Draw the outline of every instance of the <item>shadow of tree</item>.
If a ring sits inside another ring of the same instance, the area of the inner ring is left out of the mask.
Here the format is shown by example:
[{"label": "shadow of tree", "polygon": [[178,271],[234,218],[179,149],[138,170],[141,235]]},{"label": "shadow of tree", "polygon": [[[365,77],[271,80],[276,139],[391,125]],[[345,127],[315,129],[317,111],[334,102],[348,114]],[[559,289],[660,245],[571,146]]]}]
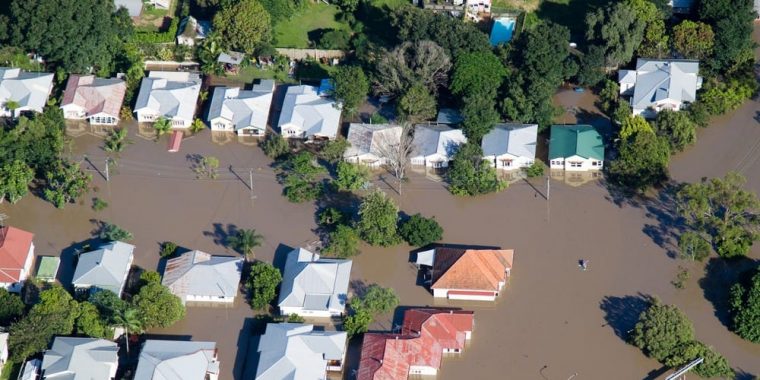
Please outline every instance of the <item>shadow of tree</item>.
[{"label": "shadow of tree", "polygon": [[713,306],[713,310],[714,314],[723,325],[729,328],[732,324],[729,308],[729,299],[730,289],[733,284],[752,274],[753,270],[760,264],[760,261],[756,261],[745,257],[737,259],[729,260],[714,257],[709,260],[705,268],[705,274],[703,278],[699,280],[699,285],[703,290],[704,296]]},{"label": "shadow of tree", "polygon": [[629,341],[631,331],[637,322],[641,313],[648,308],[652,301],[651,296],[639,293],[635,296],[630,295],[621,297],[615,296],[605,296],[600,303],[600,309],[605,313],[604,317],[606,322],[605,326],[609,326],[618,337],[627,342]]},{"label": "shadow of tree", "polygon": [[202,236],[212,237],[215,244],[226,247],[229,237],[233,236],[237,234],[239,229],[236,225],[230,224],[225,225],[222,223],[212,223],[213,229],[212,231],[204,231]]},{"label": "shadow of tree", "polygon": [[607,0],[572,0],[570,1],[542,1],[540,6],[536,12],[539,18],[543,20],[549,20],[566,27],[571,31],[573,42],[581,42],[585,41],[585,18],[588,12],[604,6],[611,1]]}]

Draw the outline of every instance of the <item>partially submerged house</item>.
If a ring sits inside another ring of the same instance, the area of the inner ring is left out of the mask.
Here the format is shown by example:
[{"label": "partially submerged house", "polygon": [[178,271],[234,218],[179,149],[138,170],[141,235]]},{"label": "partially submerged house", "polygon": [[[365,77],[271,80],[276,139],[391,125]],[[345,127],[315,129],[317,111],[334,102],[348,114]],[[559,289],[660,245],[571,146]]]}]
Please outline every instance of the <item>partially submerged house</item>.
[{"label": "partially submerged house", "polygon": [[258,349],[260,355],[256,372],[255,380],[326,380],[328,371],[342,371],[345,360],[347,341],[347,333],[342,331],[320,331],[314,330],[314,326],[309,324],[281,323],[269,323],[266,328],[266,332],[260,339]]},{"label": "partially submerged house", "polygon": [[17,117],[23,112],[42,112],[46,104],[53,87],[53,73],[27,72],[17,68],[0,67],[0,117]]},{"label": "partially submerged house", "polygon": [[143,345],[139,356],[138,363],[133,380],[218,380],[220,365],[218,358],[218,353],[215,342],[178,341],[174,340],[157,340],[147,339]]},{"label": "partially submerged house", "polygon": [[120,119],[120,112],[127,88],[125,80],[115,78],[98,78],[93,75],[77,75],[73,74],[69,76],[60,107],[66,119],[77,120],[87,119],[91,124],[100,125],[117,125]]},{"label": "partially submerged house", "polygon": [[332,259],[322,259],[319,254],[313,253],[303,248],[297,248],[288,254],[286,261],[279,298],[278,306],[282,315],[296,314],[301,316],[314,317],[334,317],[343,315],[348,297],[348,288],[352,264],[352,260]]},{"label": "partially submerged house", "polygon": [[702,87],[702,79],[699,75],[699,62],[694,60],[663,60],[638,58],[635,70],[619,70],[618,79],[620,86],[620,95],[629,96],[633,115],[640,115],[646,118],[653,118],[662,110],[679,111],[684,105],[695,101],[697,91]]},{"label": "partially submerged house", "polygon": [[76,268],[73,276],[72,283],[76,289],[107,290],[114,292],[116,295],[121,296],[134,258],[133,253],[135,246],[119,241],[113,241],[101,246],[96,250],[80,254]]},{"label": "partially submerged house", "polygon": [[33,234],[29,232],[16,228],[8,226],[2,226],[0,229],[0,287],[12,292],[20,292],[23,286],[24,281],[29,277],[32,266],[34,262],[34,251]]},{"label": "partially submerged house", "polygon": [[215,88],[208,114],[208,121],[211,126],[212,131],[224,131],[235,132],[241,136],[261,136],[265,134],[275,86],[275,82],[271,80],[261,80],[259,84],[254,85],[251,90],[243,90],[238,87],[219,87]]},{"label": "partially submerged house", "polygon": [[118,347],[116,343],[102,339],[57,336],[54,340],[51,349],[45,351],[41,368],[42,380],[89,380],[93,379],[106,380],[115,379],[118,363]]},{"label": "partially submerged house", "polygon": [[513,250],[492,249],[473,249],[441,247],[418,253],[417,266],[429,268],[430,287],[433,292],[434,297],[462,300],[495,301],[511,274],[514,252]]},{"label": "partially submerged house", "polygon": [[461,129],[454,129],[446,125],[430,125],[420,124],[415,126],[412,152],[410,156],[410,162],[414,165],[436,168],[444,168],[448,166],[454,155],[461,145],[468,142]]},{"label": "partially submerged house", "polygon": [[493,129],[482,138],[482,148],[485,160],[497,169],[512,170],[531,166],[535,161],[538,126],[537,124],[505,124],[501,123],[495,125]]},{"label": "partially submerged house", "polygon": [[341,114],[341,107],[335,100],[320,96],[317,87],[304,85],[288,87],[284,101],[278,124],[283,138],[328,139],[334,139],[338,136]]},{"label": "partially submerged house", "polygon": [[604,145],[602,137],[595,127],[588,125],[552,125],[550,133],[549,152],[548,157],[551,169],[563,169],[567,171],[578,171],[601,170],[603,166],[605,151]]},{"label": "partially submerged house", "polygon": [[387,163],[388,156],[395,150],[397,150],[401,140],[403,128],[401,126],[388,124],[376,124],[350,123],[347,139],[350,145],[344,153],[344,160],[348,162],[365,165],[374,168],[376,168]]},{"label": "partially submerged house", "polygon": [[198,73],[151,71],[147,77],[143,78],[134,109],[138,122],[153,122],[162,117],[170,120],[173,128],[189,128],[195,116],[197,102],[201,86],[201,79]]},{"label": "partially submerged house", "polygon": [[445,354],[460,353],[471,338],[474,322],[474,312],[455,309],[414,308],[405,311],[400,333],[364,333],[359,366],[356,375],[356,380],[402,380],[415,375],[436,375]]},{"label": "partially submerged house", "polygon": [[194,250],[168,260],[163,276],[162,283],[184,302],[233,303],[238,293],[242,270],[243,258],[224,256],[213,256],[202,251]]},{"label": "partially submerged house", "polygon": [[196,42],[205,39],[211,31],[211,22],[207,20],[198,20],[192,16],[187,16],[181,21],[177,30],[177,34],[176,41],[178,45],[194,46]]}]

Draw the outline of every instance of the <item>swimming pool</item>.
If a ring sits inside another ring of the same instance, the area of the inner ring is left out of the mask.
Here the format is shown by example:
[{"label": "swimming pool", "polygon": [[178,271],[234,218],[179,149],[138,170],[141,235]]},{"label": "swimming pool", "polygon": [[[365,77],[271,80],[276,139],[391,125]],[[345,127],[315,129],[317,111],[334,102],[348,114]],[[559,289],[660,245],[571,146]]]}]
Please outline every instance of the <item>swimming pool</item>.
[{"label": "swimming pool", "polygon": [[490,36],[490,42],[493,47],[499,44],[509,42],[512,37],[516,21],[514,17],[500,17],[495,19]]}]

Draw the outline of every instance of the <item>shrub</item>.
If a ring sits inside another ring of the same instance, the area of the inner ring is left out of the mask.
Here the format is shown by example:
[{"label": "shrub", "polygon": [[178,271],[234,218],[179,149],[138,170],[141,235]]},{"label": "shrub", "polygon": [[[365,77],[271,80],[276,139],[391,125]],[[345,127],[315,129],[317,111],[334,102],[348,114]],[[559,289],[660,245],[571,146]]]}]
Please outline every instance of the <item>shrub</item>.
[{"label": "shrub", "polygon": [[364,166],[353,164],[344,161],[340,161],[337,166],[337,177],[333,182],[339,191],[353,191],[361,189],[369,180],[370,174],[368,169]]},{"label": "shrub", "polygon": [[442,239],[443,230],[434,218],[425,218],[418,213],[412,216],[400,226],[399,231],[402,238],[412,246],[421,247]]},{"label": "shrub", "polygon": [[162,258],[166,258],[171,256],[174,255],[178,247],[176,244],[170,241],[167,241],[162,244],[160,252],[160,257]]},{"label": "shrub", "polygon": [[336,224],[340,224],[343,222],[344,218],[343,214],[339,210],[331,207],[326,209],[319,213],[318,218],[319,224],[323,226],[331,226]]},{"label": "shrub", "polygon": [[540,160],[536,159],[533,164],[528,167],[524,168],[523,169],[528,178],[533,178],[543,176],[546,168],[545,164]]},{"label": "shrub", "polygon": [[277,159],[284,155],[288,153],[290,149],[287,141],[282,136],[272,133],[268,133],[265,138],[260,144],[261,148],[267,156],[273,159]]},{"label": "shrub", "polygon": [[384,192],[377,190],[366,197],[360,206],[359,213],[360,218],[357,229],[362,239],[371,245],[378,246],[389,246],[397,243],[399,239],[397,231],[398,217],[398,207]]},{"label": "shrub", "polygon": [[106,208],[107,208],[109,204],[101,199],[99,198],[94,198],[92,208],[96,211],[101,211]]},{"label": "shrub", "polygon": [[108,223],[103,223],[99,236],[102,239],[109,241],[127,241],[132,239],[133,237],[132,233],[116,225]]},{"label": "shrub", "polygon": [[755,343],[760,343],[760,271],[758,271],[745,283],[740,281],[736,283],[731,287],[730,294],[730,309],[733,319],[733,324],[732,329],[740,336],[745,339]]},{"label": "shrub", "polygon": [[323,252],[329,255],[344,258],[350,257],[359,254],[359,235],[355,229],[345,225],[338,225],[335,231],[331,232],[329,236],[329,243],[323,250]]}]

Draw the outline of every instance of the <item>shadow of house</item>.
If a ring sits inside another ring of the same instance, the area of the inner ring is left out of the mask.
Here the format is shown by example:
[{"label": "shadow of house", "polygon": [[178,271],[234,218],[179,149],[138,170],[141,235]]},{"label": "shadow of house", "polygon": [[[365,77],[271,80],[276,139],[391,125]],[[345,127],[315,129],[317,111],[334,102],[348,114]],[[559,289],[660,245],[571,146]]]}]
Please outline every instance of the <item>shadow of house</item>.
[{"label": "shadow of house", "polygon": [[61,251],[60,262],[57,279],[65,288],[69,289],[73,288],[71,284],[78,260],[79,255],[82,253],[97,249],[98,246],[105,243],[102,239],[96,238],[92,238],[79,242],[73,242]]},{"label": "shadow of house", "polygon": [[705,298],[712,304],[714,314],[721,323],[730,329],[732,325],[732,318],[730,312],[730,290],[731,286],[739,281],[745,281],[754,273],[754,269],[758,267],[759,262],[744,257],[739,259],[729,260],[718,258],[711,258],[705,268],[705,276],[699,280],[699,284],[703,291]]},{"label": "shadow of house", "polygon": [[606,322],[605,326],[611,327],[614,333],[621,339],[628,342],[630,338],[630,332],[638,321],[640,313],[647,309],[652,302],[651,296],[640,294],[633,296],[605,296],[600,303],[600,309],[605,313],[604,317]]},{"label": "shadow of house", "polygon": [[246,318],[240,331],[237,342],[237,347],[235,359],[233,366],[233,377],[235,380],[254,379],[255,377],[259,359],[259,355],[257,350],[261,334],[263,334],[267,321],[257,318]]}]

